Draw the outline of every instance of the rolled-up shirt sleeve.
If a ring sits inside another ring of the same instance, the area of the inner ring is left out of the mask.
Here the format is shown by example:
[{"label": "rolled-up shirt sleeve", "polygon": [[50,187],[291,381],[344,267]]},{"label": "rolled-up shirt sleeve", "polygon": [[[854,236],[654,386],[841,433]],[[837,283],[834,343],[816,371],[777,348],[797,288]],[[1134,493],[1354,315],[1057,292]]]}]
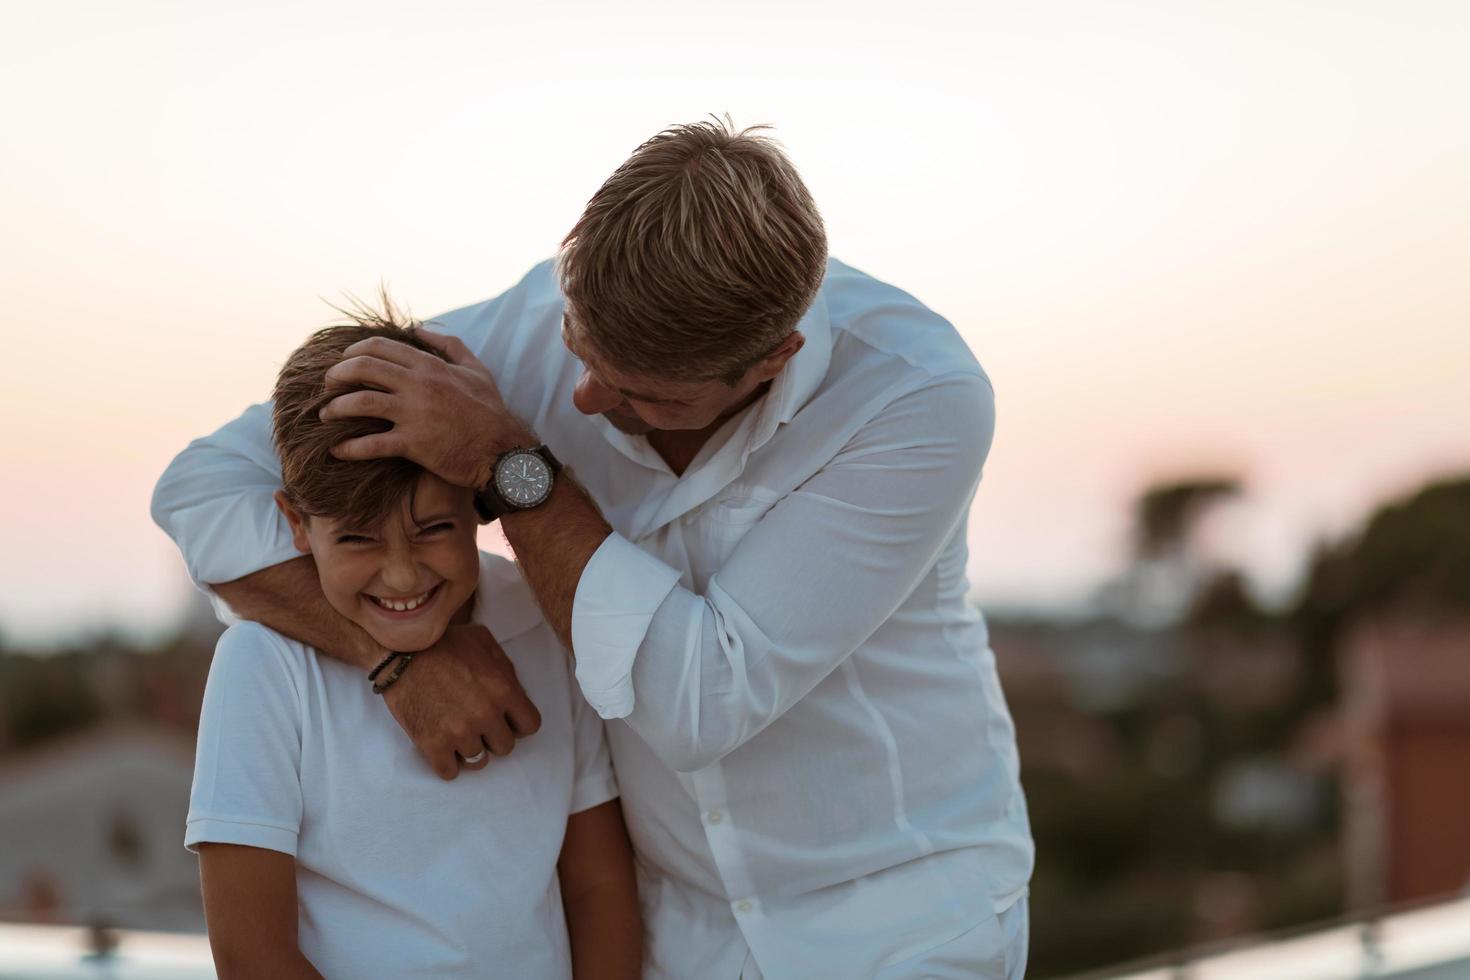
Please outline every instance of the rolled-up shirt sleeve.
[{"label": "rolled-up shirt sleeve", "polygon": [[633,662],[657,612],[680,578],[679,572],[655,558],[615,532],[606,538],[583,570],[574,601],[572,632],[573,649],[577,651],[576,678],[587,701],[604,718],[623,718],[634,708],[634,696],[631,677]]},{"label": "rolled-up shirt sleeve", "polygon": [[994,396],[987,380],[978,374],[956,373],[937,378],[894,399],[859,431],[830,463],[772,507],[743,538],[701,595],[680,586],[674,569],[613,534],[584,569],[574,601],[572,636],[579,680],[590,704],[606,718],[622,717],[671,767],[692,772],[719,760],[768,726],[830,674],[890,617],[923,579],[952,535],[963,526],[994,434]]},{"label": "rolled-up shirt sleeve", "polygon": [[271,438],[271,402],[249,406],[242,415],[209,435],[193,441],[169,464],[154,490],[151,505],[153,520],[177,543],[189,574],[198,587],[227,582],[299,556],[292,542],[289,525],[274,503],[273,494],[281,487],[280,466]]},{"label": "rolled-up shirt sleeve", "polygon": [[[190,576],[201,587],[232,581],[299,556],[292,544],[289,525],[274,503],[273,494],[281,487],[280,466],[272,441],[271,402],[255,405],[213,433],[190,443],[170,464],[155,487],[151,505],[153,519],[181,550]],[[561,304],[550,259],[536,266],[520,283],[495,299],[445,314],[427,323],[436,330],[460,337],[493,372],[511,409],[530,419],[546,392],[540,369],[530,357],[544,348],[536,339],[560,323]]]}]

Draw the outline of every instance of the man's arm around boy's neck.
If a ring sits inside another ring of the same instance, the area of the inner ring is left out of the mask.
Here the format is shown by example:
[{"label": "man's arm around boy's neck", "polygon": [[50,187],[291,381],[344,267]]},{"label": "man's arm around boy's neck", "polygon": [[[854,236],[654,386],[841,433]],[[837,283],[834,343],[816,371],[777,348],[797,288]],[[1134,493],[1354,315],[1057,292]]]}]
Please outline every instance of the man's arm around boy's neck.
[{"label": "man's arm around boy's neck", "polygon": [[261,623],[282,634],[302,642],[331,657],[368,671],[386,655],[386,651],[362,628],[331,607],[322,592],[314,560],[309,554],[261,570],[231,582],[210,586],[241,618]]},{"label": "man's arm around boy's neck", "polygon": [[[451,626],[439,643],[421,654],[383,696],[386,706],[437,775],[453,780],[461,771],[457,754],[465,733],[480,734],[493,755],[507,755],[513,748],[515,739],[536,733],[540,724],[539,714],[515,676],[514,666],[487,629],[479,625]],[[365,690],[369,684],[366,674],[389,653],[363,629],[332,608],[323,595],[314,561],[308,554],[228,582],[211,586],[239,617],[260,623],[363,671]]]}]

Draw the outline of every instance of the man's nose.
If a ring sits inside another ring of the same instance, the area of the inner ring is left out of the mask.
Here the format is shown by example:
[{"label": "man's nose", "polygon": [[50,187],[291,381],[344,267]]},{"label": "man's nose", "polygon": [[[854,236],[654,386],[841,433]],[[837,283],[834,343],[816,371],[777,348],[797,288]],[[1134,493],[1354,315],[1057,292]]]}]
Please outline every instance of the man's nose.
[{"label": "man's nose", "polygon": [[578,380],[574,389],[573,398],[575,407],[584,414],[590,415],[601,414],[616,408],[624,403],[624,398],[620,393],[601,384],[588,372],[584,371]]}]

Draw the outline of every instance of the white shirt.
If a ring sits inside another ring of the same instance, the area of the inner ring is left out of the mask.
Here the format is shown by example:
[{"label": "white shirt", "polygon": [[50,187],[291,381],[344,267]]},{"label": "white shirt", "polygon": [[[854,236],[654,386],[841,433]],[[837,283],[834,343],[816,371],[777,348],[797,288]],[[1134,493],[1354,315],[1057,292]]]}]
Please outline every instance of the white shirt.
[{"label": "white shirt", "polygon": [[533,599],[511,562],[485,554],[474,615],[500,642],[541,714],[542,728],[518,745],[513,755],[447,783],[430,772],[359,671],[252,622],[231,626],[219,640],[204,696],[186,837],[190,849],[207,842],[247,845],[288,853],[296,859],[300,950],[326,977],[571,977],[568,939],[556,870],[568,815],[617,797],[600,718],[587,707],[571,678],[566,654],[540,616]]},{"label": "white shirt", "polygon": [[[833,260],[816,300],[799,325],[807,341],[765,396],[726,424],[677,478],[646,441],[576,411],[570,396],[581,367],[559,341],[563,301],[548,261],[500,297],[438,318],[438,328],[462,337],[492,371],[506,400],[574,470],[616,529],[589,561],[577,589],[572,620],[577,677],[588,701],[606,718],[629,828],[638,853],[651,977],[736,977],[748,953],[768,978],[861,977],[963,933],[1023,895],[1034,861],[1013,736],[982,617],[967,601],[965,522],[994,430],[994,401],[988,379],[951,325],[906,294]],[[257,406],[177,457],[155,490],[154,517],[180,546],[196,582],[228,581],[294,556],[288,530],[270,500],[280,475],[270,442],[268,406]]]}]

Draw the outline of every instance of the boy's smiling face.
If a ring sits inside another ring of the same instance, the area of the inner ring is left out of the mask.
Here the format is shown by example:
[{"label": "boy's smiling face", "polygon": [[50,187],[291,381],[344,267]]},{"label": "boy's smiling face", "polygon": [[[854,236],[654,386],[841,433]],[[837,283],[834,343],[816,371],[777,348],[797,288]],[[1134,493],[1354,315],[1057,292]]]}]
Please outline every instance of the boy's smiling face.
[{"label": "boy's smiling face", "polygon": [[281,492],[276,501],[290,523],[296,548],[314,556],[324,595],[333,608],[363,628],[386,649],[399,652],[421,651],[437,642],[451,623],[468,621],[468,601],[474,593],[480,573],[472,490],[453,486],[426,471],[377,527],[350,527],[330,517],[306,516],[295,509]]}]

